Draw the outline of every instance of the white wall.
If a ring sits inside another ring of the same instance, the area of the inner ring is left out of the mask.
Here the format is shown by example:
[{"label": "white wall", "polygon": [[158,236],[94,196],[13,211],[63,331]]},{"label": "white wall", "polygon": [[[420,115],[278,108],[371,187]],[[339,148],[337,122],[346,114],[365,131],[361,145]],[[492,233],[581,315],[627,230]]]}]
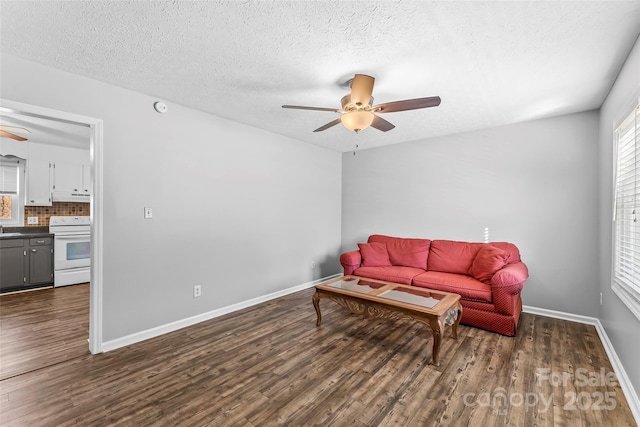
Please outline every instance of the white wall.
[{"label": "white wall", "polygon": [[[97,118],[104,119],[104,246],[104,271],[103,340],[108,341],[271,293],[339,272],[341,180],[341,155],[334,152],[167,102],[170,110],[164,115],[153,110],[155,98],[2,54],[0,88],[2,98]],[[154,220],[143,220],[144,206],[153,207]],[[196,284],[202,285],[202,297],[194,300],[191,288]],[[311,261],[316,261],[320,267],[311,271]]]},{"label": "white wall", "polygon": [[599,225],[600,245],[599,259],[600,263],[599,292],[603,292],[603,304],[600,308],[599,314],[600,320],[608,335],[638,395],[640,395],[640,364],[638,360],[640,349],[640,322],[628,309],[611,289],[612,246],[613,168],[613,134],[615,127],[639,100],[640,94],[640,38],[635,44],[625,64],[601,109],[600,115],[599,156],[600,221]]},{"label": "white wall", "polygon": [[589,316],[597,316],[598,291],[597,172],[598,112],[585,112],[456,135],[373,149],[343,154],[343,201],[342,238],[343,250],[350,250],[373,233],[410,237],[472,241],[483,241],[484,228],[488,226],[491,241],[509,241],[517,245],[531,274],[523,290],[523,302],[527,305]]}]

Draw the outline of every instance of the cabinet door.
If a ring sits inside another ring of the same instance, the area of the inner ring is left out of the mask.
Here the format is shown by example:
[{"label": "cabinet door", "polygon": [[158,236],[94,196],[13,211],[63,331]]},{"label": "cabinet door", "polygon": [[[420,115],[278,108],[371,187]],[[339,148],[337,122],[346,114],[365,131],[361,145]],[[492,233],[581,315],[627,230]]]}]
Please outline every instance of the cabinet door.
[{"label": "cabinet door", "polygon": [[85,194],[91,194],[91,168],[90,164],[83,164],[82,167],[83,171],[82,184],[82,192]]},{"label": "cabinet door", "polygon": [[0,263],[2,267],[0,270],[0,290],[19,288],[25,285],[26,277],[26,273],[25,269],[26,263],[25,249],[23,246],[23,239],[12,239],[8,240],[0,241]]},{"label": "cabinet door", "polygon": [[31,285],[49,283],[53,282],[53,262],[52,245],[31,245],[29,249],[29,284]]},{"label": "cabinet door", "polygon": [[78,193],[82,190],[83,169],[82,164],[61,163],[56,162],[54,166],[54,191]]},{"label": "cabinet door", "polygon": [[31,206],[52,206],[52,181],[51,177],[52,173],[51,163],[47,161],[31,159],[27,161],[27,180],[26,205]]}]

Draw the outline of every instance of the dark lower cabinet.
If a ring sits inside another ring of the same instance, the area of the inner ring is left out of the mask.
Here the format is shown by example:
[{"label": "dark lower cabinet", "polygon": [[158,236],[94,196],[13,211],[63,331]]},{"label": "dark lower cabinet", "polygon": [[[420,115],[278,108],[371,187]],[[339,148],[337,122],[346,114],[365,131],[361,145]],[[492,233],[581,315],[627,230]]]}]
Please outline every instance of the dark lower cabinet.
[{"label": "dark lower cabinet", "polygon": [[25,285],[26,281],[26,257],[23,239],[13,239],[9,240],[0,240],[0,291],[21,287]]},{"label": "dark lower cabinet", "polygon": [[39,238],[7,239],[0,240],[0,292],[12,291],[53,284],[53,238],[49,237]]},{"label": "dark lower cabinet", "polygon": [[30,285],[49,284],[53,283],[53,251],[52,238],[33,238],[29,240],[29,271],[28,282]]}]

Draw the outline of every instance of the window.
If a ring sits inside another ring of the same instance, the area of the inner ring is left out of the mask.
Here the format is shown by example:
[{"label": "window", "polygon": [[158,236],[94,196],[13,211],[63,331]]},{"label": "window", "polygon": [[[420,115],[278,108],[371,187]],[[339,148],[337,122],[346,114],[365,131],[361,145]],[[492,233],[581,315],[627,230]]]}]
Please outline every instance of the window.
[{"label": "window", "polygon": [[614,233],[614,253],[612,289],[630,309],[639,320],[640,318],[640,224],[638,220],[640,214],[640,103],[633,110],[616,129],[614,134],[616,151],[615,180]]},{"label": "window", "polygon": [[16,158],[0,156],[0,225],[7,226],[23,226],[24,208],[24,160]]}]

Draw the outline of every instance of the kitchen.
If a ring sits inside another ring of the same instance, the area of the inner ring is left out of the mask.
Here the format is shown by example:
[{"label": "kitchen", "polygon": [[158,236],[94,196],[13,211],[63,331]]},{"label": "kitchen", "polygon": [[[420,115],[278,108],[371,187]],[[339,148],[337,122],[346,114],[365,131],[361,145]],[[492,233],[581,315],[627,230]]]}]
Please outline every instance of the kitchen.
[{"label": "kitchen", "polygon": [[0,148],[0,293],[4,294],[19,291],[72,285],[90,282],[90,229],[91,170],[89,145],[90,134],[89,127],[43,117],[36,117],[3,111],[0,120],[1,129]]}]

